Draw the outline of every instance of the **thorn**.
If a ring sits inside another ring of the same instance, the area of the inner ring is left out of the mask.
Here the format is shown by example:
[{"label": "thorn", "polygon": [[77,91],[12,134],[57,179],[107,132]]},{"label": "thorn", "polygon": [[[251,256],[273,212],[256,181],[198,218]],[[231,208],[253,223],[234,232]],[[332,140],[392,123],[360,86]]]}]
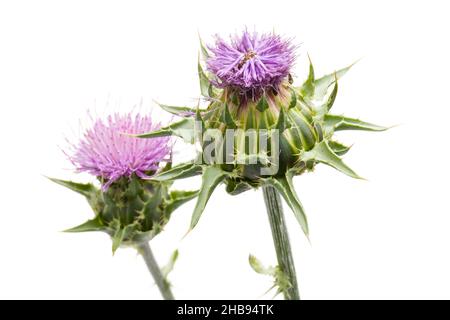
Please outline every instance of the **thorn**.
[{"label": "thorn", "polygon": [[405,125],[402,123],[401,124],[397,124],[387,127],[386,128],[384,131],[398,127]]},{"label": "thorn", "polygon": [[182,238],[181,240],[183,240],[190,234],[193,229],[193,228],[190,227],[186,233]]},{"label": "thorn", "polygon": [[128,136],[129,137],[133,137],[137,138],[140,134],[134,134],[123,132],[119,132],[120,135]]},{"label": "thorn", "polygon": [[356,64],[360,62],[364,57],[363,56],[359,58],[350,65],[352,67]]},{"label": "thorn", "polygon": [[312,244],[309,234],[307,234],[305,235],[307,240],[308,240],[309,245],[312,247]]}]

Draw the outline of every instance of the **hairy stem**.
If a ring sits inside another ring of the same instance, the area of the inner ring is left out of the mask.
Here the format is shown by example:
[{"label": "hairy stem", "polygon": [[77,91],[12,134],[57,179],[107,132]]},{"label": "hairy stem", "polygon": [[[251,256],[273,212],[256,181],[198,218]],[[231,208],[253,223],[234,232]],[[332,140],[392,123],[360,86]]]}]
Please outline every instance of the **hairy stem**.
[{"label": "hairy stem", "polygon": [[175,300],[173,295],[171,291],[169,283],[164,278],[148,243],[146,242],[138,245],[138,251],[142,256],[147,266],[149,271],[153,277],[161,293],[162,297],[166,300]]},{"label": "hairy stem", "polygon": [[278,264],[281,270],[287,277],[291,286],[285,291],[283,293],[286,300],[300,300],[299,292],[295,268],[287,229],[284,217],[281,199],[277,190],[271,186],[263,186],[263,193],[272,232],[273,239],[277,256]]}]

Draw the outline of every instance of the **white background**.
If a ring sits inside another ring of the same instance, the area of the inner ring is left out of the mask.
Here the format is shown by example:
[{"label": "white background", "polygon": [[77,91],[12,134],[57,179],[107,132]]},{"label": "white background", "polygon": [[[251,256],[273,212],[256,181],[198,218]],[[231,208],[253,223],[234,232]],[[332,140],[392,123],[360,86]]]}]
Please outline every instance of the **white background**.
[{"label": "white background", "polygon": [[[77,136],[88,108],[102,115],[119,110],[128,110],[143,97],[143,112],[152,109],[152,98],[171,104],[194,103],[199,94],[196,71],[199,32],[208,42],[216,32],[225,36],[246,26],[262,31],[274,30],[301,43],[295,74],[299,84],[306,75],[306,52],[313,59],[318,74],[332,71],[364,57],[342,80],[334,111],[384,125],[400,125],[384,133],[347,132],[340,135],[342,141],[355,144],[345,161],[369,181],[353,180],[327,167],[319,166],[315,172],[296,178],[296,187],[309,216],[312,245],[308,244],[291,212],[286,212],[303,299],[384,299],[450,298],[450,239],[448,122],[450,117],[449,92],[450,56],[448,6],[447,1],[226,1],[1,1],[0,6],[0,174],[0,298],[93,298],[156,299],[160,296],[139,256],[131,249],[120,250],[112,257],[110,240],[103,234],[66,234],[59,232],[93,216],[82,197],[46,180],[43,175],[88,182],[93,178],[75,174],[59,148],[67,146],[63,138]],[[272,294],[262,295],[271,285],[271,279],[254,273],[247,263],[248,254],[253,253],[266,264],[275,264],[275,256],[261,193],[249,192],[237,197],[227,196],[222,186],[214,193],[197,228],[185,238],[194,202],[175,213],[165,231],[152,242],[158,260],[164,264],[174,249],[179,248],[180,258],[171,277],[177,298],[194,299],[271,298]],[[181,182],[178,187],[195,188],[199,181],[195,179]]]}]

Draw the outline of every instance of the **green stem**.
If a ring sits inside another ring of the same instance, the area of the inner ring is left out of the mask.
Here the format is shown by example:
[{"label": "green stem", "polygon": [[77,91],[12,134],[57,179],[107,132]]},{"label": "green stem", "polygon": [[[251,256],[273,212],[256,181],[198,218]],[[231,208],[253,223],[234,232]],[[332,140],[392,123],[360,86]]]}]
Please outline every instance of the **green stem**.
[{"label": "green stem", "polygon": [[169,283],[164,278],[148,243],[144,242],[138,246],[138,251],[142,256],[147,266],[149,271],[153,277],[161,293],[162,297],[166,300],[175,300],[173,295],[171,291]]},{"label": "green stem", "polygon": [[271,186],[264,186],[263,189],[264,198],[268,214],[279,267],[281,270],[288,278],[290,285],[289,289],[283,292],[284,296],[286,300],[300,300],[297,279],[288,233],[284,217],[281,199],[279,194],[276,189]]}]

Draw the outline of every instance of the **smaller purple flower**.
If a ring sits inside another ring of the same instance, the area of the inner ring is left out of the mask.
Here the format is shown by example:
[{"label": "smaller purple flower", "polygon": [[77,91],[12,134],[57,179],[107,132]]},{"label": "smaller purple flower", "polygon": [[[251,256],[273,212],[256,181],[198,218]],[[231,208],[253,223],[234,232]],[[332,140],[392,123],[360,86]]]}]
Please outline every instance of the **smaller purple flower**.
[{"label": "smaller purple flower", "polygon": [[217,78],[215,85],[219,87],[236,87],[243,91],[253,91],[263,89],[270,87],[276,88],[289,74],[295,59],[295,47],[290,41],[272,33],[268,34],[249,33],[246,29],[241,36],[237,36],[231,37],[231,42],[226,42],[217,35],[215,46],[208,47],[212,54],[206,61],[208,70],[214,74]]},{"label": "smaller purple flower", "polygon": [[130,177],[134,174],[141,178],[148,178],[148,173],[158,170],[160,161],[167,160],[171,152],[169,144],[169,138],[142,139],[128,136],[127,134],[139,134],[159,129],[159,124],[154,124],[150,116],[142,116],[138,114],[134,115],[128,114],[122,115],[117,113],[109,116],[105,120],[99,119],[95,120],[93,126],[85,132],[82,138],[77,145],[73,145],[73,152],[68,156],[75,166],[78,172],[86,172],[107,181],[102,185],[102,190],[107,190],[110,185],[122,177]]}]

